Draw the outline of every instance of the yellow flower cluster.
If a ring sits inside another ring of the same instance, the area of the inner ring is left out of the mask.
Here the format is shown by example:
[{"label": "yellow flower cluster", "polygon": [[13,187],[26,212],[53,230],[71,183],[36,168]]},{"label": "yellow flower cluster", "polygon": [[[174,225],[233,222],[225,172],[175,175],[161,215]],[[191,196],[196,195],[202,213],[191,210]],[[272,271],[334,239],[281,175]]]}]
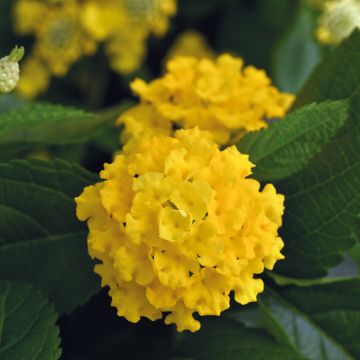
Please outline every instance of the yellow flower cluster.
[{"label": "yellow flower cluster", "polygon": [[210,133],[195,128],[186,130],[178,130],[173,137],[161,135],[148,137],[134,147],[130,144],[126,145],[122,154],[116,156],[112,164],[107,164],[100,175],[103,181],[85,188],[83,193],[77,198],[77,215],[80,220],[87,220],[89,229],[88,246],[91,256],[101,261],[94,269],[102,277],[102,286],[109,286],[113,304],[120,315],[132,322],[138,322],[142,316],[153,320],[161,318],[164,312],[168,313],[165,320],[167,324],[175,323],[179,331],[187,330],[194,331],[200,329],[200,323],[192,317],[194,312],[200,315],[218,315],[229,307],[229,295],[233,290],[235,300],[242,305],[256,300],[257,294],[263,291],[263,282],[255,276],[266,269],[272,269],[276,261],[283,258],[280,252],[283,243],[277,232],[282,220],[284,197],[276,193],[275,188],[269,184],[262,189],[256,180],[249,178],[253,164],[233,146],[221,151],[215,144]]},{"label": "yellow flower cluster", "polygon": [[350,35],[353,30],[357,28],[360,29],[360,0],[328,0],[323,2],[322,13],[319,19],[319,22],[316,34],[319,41],[325,44],[336,45],[340,43],[344,39]]},{"label": "yellow flower cluster", "polygon": [[177,57],[168,63],[166,75],[149,83],[137,78],[131,85],[132,90],[140,97],[141,103],[120,116],[118,123],[125,123],[123,141],[144,136],[148,134],[173,134],[173,128],[192,128],[197,126],[201,129],[210,131],[217,143],[224,144],[238,140],[245,132],[267,127],[267,119],[283,117],[293,100],[293,95],[282,93],[274,87],[264,71],[251,66],[244,67],[241,59],[226,54],[219,56],[216,60],[204,59],[199,60],[193,57]]},{"label": "yellow flower cluster", "polygon": [[[23,81],[25,85],[20,86],[20,91],[24,88],[24,95],[29,97],[37,95],[48,84],[50,73],[59,76],[65,75],[71,66],[81,58],[94,53],[99,43],[104,42],[106,52],[109,56],[113,69],[121,73],[129,73],[137,69],[145,57],[146,41],[151,33],[159,36],[165,33],[168,27],[168,18],[176,12],[176,0],[46,0],[42,1],[34,0],[17,0],[14,7],[15,29],[20,35],[33,35],[36,39],[33,52],[33,59],[29,60],[30,64],[25,66]],[[33,70],[38,70],[42,81],[32,83],[34,76]],[[28,91],[32,86],[33,92]]]}]

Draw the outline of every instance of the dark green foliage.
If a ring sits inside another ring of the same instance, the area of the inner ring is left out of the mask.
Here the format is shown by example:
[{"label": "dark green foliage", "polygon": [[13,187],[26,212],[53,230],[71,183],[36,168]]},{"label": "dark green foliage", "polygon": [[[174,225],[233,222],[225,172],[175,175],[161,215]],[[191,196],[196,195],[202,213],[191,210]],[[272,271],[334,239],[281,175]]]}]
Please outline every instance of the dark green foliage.
[{"label": "dark green foliage", "polygon": [[62,161],[47,162],[35,161],[14,161],[8,164],[0,164],[0,277],[12,280],[19,280],[40,285],[43,290],[47,292],[59,312],[68,312],[89,299],[99,289],[99,280],[92,271],[93,265],[87,253],[86,244],[87,226],[76,219],[74,197],[80,194],[86,185],[95,182],[96,178],[86,171],[78,166],[68,164]]},{"label": "dark green foliage", "polygon": [[10,360],[14,359],[19,360],[56,360],[60,358],[61,351],[59,347],[60,342],[59,333],[59,329],[54,325],[57,318],[53,305],[49,304],[46,296],[37,289],[29,285],[15,283],[4,280],[0,280],[0,360]]}]

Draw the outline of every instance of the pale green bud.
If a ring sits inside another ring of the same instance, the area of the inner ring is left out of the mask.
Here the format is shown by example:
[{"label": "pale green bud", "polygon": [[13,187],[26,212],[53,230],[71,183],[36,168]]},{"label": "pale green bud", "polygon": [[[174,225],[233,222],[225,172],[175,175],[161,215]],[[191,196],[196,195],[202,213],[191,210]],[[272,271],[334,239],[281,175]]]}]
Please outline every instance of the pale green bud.
[{"label": "pale green bud", "polygon": [[18,63],[22,58],[24,54],[24,47],[15,47],[8,56],[4,57],[0,59],[0,94],[6,94],[12,91],[16,86],[19,80],[19,65]]}]

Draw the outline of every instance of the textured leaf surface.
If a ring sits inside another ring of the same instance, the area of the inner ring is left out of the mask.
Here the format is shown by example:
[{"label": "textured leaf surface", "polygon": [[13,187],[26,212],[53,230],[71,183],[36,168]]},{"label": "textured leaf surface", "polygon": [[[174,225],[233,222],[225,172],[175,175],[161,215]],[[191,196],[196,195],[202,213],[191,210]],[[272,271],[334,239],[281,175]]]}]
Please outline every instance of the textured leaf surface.
[{"label": "textured leaf surface", "polygon": [[283,91],[296,93],[304,83],[315,66],[320,59],[321,55],[318,43],[314,38],[314,34],[316,18],[311,10],[310,11],[305,3],[299,6],[298,12],[296,18],[292,24],[291,28],[275,49],[274,58],[274,80],[276,84]]},{"label": "textured leaf surface", "polygon": [[[259,303],[270,330],[281,341],[288,344],[298,353],[310,360],[338,360],[342,359],[347,360],[354,359],[341,344],[336,341],[328,332],[326,328],[320,327],[315,320],[273,291],[268,289],[266,294],[262,295]],[[302,288],[296,292],[304,295],[303,300],[309,303],[313,303],[314,299],[307,295],[309,288]]]},{"label": "textured leaf surface", "polygon": [[358,239],[360,224],[360,134],[360,91],[354,97],[351,104],[349,129],[327,146],[323,150],[304,170],[289,178],[277,184],[277,189],[285,195],[285,208],[284,225],[280,230],[285,242],[284,252],[286,260],[279,263],[275,270],[286,276],[299,278],[314,277],[321,277],[327,273],[327,269],[336,265],[342,260],[342,253],[352,247]]},{"label": "textured leaf surface", "polygon": [[270,359],[283,360],[292,360],[303,359],[295,351],[286,345],[276,342],[273,338],[262,331],[248,328],[233,320],[222,318],[210,320],[204,324],[201,330],[193,334],[184,334],[178,346],[178,354],[176,355],[194,360],[246,360],[250,359],[255,360],[266,360]]},{"label": "textured leaf surface", "polygon": [[305,85],[297,97],[294,108],[297,108],[309,103],[316,102],[320,102],[326,100],[335,100],[347,98],[355,91],[360,82],[360,30],[355,30],[353,34],[341,44],[315,68]]},{"label": "textured leaf surface", "polygon": [[6,112],[0,115],[0,149],[10,144],[18,143],[22,145],[27,144],[47,144],[51,145],[56,144],[79,143],[87,140],[93,136],[97,135],[101,129],[100,125],[104,123],[104,119],[93,114],[89,113],[69,107],[64,107],[59,105],[43,104],[30,104]]},{"label": "textured leaf surface", "polygon": [[273,291],[268,291],[261,299],[260,305],[270,327],[277,336],[290,345],[308,359],[321,360],[356,359],[360,358],[360,345],[358,339],[360,331],[360,279],[356,278],[336,280],[322,284],[299,288],[294,286],[280,289],[278,295]]},{"label": "textured leaf surface", "polygon": [[283,290],[282,295],[286,300],[292,303],[303,312],[313,319],[319,326],[327,331],[331,337],[332,337],[352,354],[356,359],[360,359],[360,345],[359,341],[360,327],[360,278],[350,278],[345,280],[333,281],[332,283],[322,284],[306,288],[287,288]]},{"label": "textured leaf surface", "polygon": [[87,227],[76,219],[74,197],[80,194],[83,188],[96,180],[92,175],[78,166],[73,166],[61,161],[50,162],[36,161],[14,161],[9,164],[0,164],[0,277],[38,284],[47,293],[59,312],[69,312],[76,306],[84,302],[97,291],[99,286],[97,278],[92,269],[92,263],[87,253],[86,242]]},{"label": "textured leaf surface", "polygon": [[250,133],[243,138],[238,145],[239,150],[250,155],[250,159],[256,166],[254,169],[254,177],[260,180],[264,181],[280,179],[289,176],[302,169],[337,133],[347,120],[349,106],[347,101],[343,101],[325,102],[318,105],[314,104],[305,107],[295,112],[289,114],[282,120],[272,124],[266,129]]},{"label": "textured leaf surface", "polygon": [[59,331],[55,324],[57,317],[53,305],[49,304],[46,296],[36,289],[29,285],[19,284],[7,281],[0,280],[0,360],[56,360],[60,358],[61,352],[59,346],[60,340],[59,335]]}]

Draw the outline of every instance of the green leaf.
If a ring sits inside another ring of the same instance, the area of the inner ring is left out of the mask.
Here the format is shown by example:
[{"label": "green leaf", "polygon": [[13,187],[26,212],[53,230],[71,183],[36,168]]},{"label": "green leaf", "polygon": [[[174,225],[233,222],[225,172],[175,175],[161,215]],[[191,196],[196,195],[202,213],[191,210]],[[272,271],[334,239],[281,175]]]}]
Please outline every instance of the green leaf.
[{"label": "green leaf", "polygon": [[181,335],[180,341],[177,347],[177,356],[188,358],[194,360],[249,360],[266,360],[270,359],[283,360],[287,360],[304,359],[297,354],[288,346],[277,342],[265,332],[260,330],[247,328],[236,321],[223,318],[219,319],[212,319],[205,322],[201,330],[193,334],[187,334]]},{"label": "green leaf", "polygon": [[103,125],[107,123],[109,119],[69,107],[47,104],[30,104],[0,114],[0,151],[10,145],[18,144],[22,146],[26,145],[31,146],[35,144],[52,145],[71,144],[84,142],[98,135],[102,130]]},{"label": "green leaf", "polygon": [[286,259],[277,265],[276,271],[288,277],[303,278],[317,278],[327,274],[327,270],[341,262],[343,252],[351,248],[358,239],[358,231],[360,224],[360,127],[359,123],[360,107],[360,91],[353,98],[351,103],[349,129],[331,143],[300,172],[280,182],[276,186],[279,192],[285,194],[285,207],[284,224],[280,231],[285,243],[283,252]]},{"label": "green leaf", "polygon": [[259,302],[262,311],[269,327],[275,336],[283,342],[289,344],[296,351],[309,360],[321,360],[358,359],[360,355],[360,346],[358,340],[358,335],[360,331],[360,279],[347,279],[303,288],[291,287],[280,289],[278,293],[268,289]]},{"label": "green leaf", "polygon": [[298,108],[306,104],[314,102],[319,102],[327,100],[335,100],[344,99],[350,96],[356,89],[360,82],[360,30],[355,30],[353,34],[347,39],[317,66],[303,88],[300,92],[293,107]]},{"label": "green leaf", "polygon": [[356,263],[358,267],[358,273],[360,273],[360,243],[357,243],[349,252],[349,253],[352,258]]},{"label": "green leaf", "polygon": [[57,317],[53,305],[49,304],[46,296],[36,289],[29,285],[15,283],[3,280],[0,280],[0,359],[5,360],[56,360],[60,358],[61,351],[59,347],[60,341],[59,334],[59,330],[55,325]]},{"label": "green leaf", "polygon": [[282,120],[271,124],[269,128],[247,134],[238,145],[239,150],[250,155],[250,159],[256,166],[254,169],[254,177],[262,181],[275,180],[287,177],[302,169],[327,143],[331,141],[345,123],[348,117],[349,102],[344,100],[309,105],[295,112],[289,114]]},{"label": "green leaf", "polygon": [[0,276],[5,278],[38,284],[46,291],[60,313],[69,312],[78,305],[87,301],[99,288],[99,282],[92,270],[93,265],[87,253],[86,241],[87,227],[76,219],[74,197],[80,194],[84,187],[95,182],[96,178],[79,166],[69,164],[62,161],[48,162],[36,160],[30,161],[13,161],[8,164],[0,164]]},{"label": "green leaf", "polygon": [[321,58],[321,53],[318,43],[314,38],[316,18],[313,13],[304,3],[300,3],[296,18],[292,23],[291,27],[284,38],[280,41],[275,50],[273,63],[274,75],[274,81],[281,90],[294,93],[298,91],[308,77],[315,66]]}]

